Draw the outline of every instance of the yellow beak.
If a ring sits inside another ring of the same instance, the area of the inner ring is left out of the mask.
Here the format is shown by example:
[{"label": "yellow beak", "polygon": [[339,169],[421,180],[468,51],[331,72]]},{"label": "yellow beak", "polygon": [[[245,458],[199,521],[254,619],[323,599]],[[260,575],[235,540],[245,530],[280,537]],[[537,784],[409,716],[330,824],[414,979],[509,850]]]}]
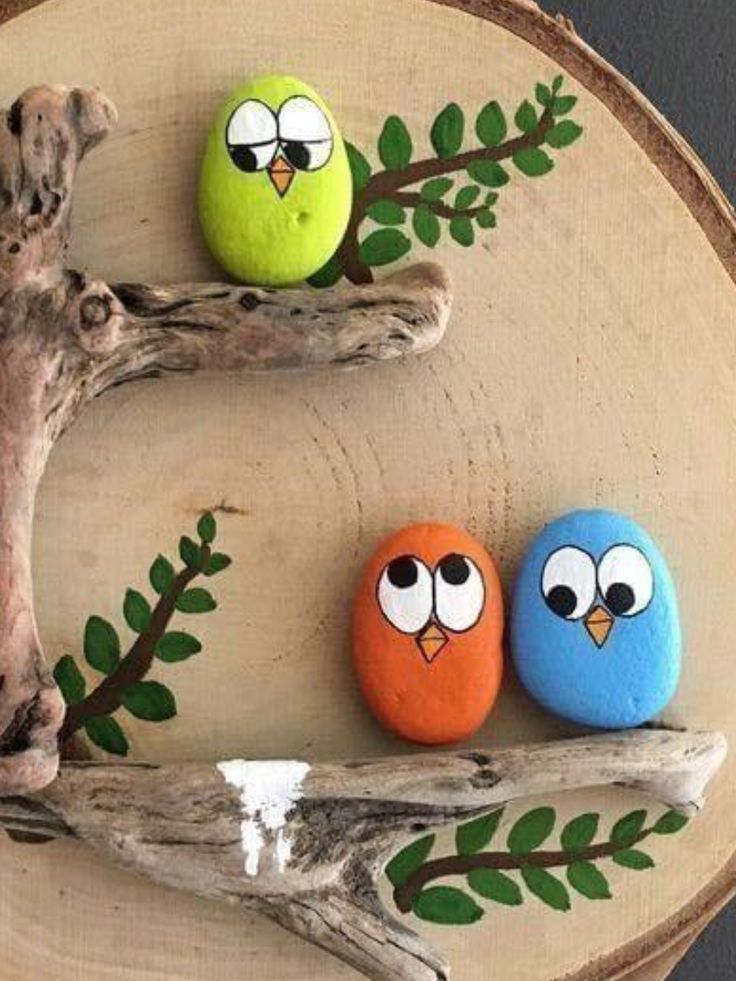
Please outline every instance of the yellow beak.
[{"label": "yellow beak", "polygon": [[614,625],[614,619],[610,613],[603,607],[598,605],[591,610],[584,621],[585,627],[595,644],[600,648],[604,645]]},{"label": "yellow beak", "polygon": [[283,155],[279,153],[267,168],[270,179],[280,197],[283,197],[287,192],[294,178],[296,172],[294,168]]},{"label": "yellow beak", "polygon": [[430,622],[416,638],[417,643],[426,661],[430,664],[434,659],[448,643],[449,638],[445,632],[434,622]]}]

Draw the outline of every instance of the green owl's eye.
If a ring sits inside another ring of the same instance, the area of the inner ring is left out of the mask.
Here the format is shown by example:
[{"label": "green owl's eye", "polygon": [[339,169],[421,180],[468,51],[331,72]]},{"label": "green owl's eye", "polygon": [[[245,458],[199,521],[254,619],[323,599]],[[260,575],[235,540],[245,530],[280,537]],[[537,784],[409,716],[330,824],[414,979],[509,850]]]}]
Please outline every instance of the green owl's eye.
[{"label": "green owl's eye", "polygon": [[276,117],[270,108],[258,100],[247,100],[237,107],[231,116],[227,126],[226,141],[229,154],[236,167],[245,172],[253,172],[265,169],[275,156],[278,143]]},{"label": "green owl's eye", "polygon": [[310,99],[304,96],[295,96],[283,103],[278,116],[278,129],[279,137],[284,154],[293,167],[299,170],[313,171],[321,168],[327,163],[332,153],[333,139],[329,123],[323,111]]}]

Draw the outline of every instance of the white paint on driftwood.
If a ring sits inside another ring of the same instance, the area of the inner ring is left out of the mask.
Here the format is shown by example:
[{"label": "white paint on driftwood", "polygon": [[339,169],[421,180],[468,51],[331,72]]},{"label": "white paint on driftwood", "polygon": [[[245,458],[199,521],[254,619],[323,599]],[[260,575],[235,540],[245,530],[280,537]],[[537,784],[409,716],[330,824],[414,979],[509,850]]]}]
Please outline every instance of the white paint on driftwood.
[{"label": "white paint on driftwood", "polygon": [[238,790],[244,815],[241,824],[242,849],[245,855],[245,872],[252,877],[258,874],[261,851],[271,835],[274,839],[274,851],[273,860],[278,871],[283,871],[291,856],[291,838],[286,828],[287,816],[302,795],[302,784],[310,768],[308,764],[300,761],[250,761],[236,759],[218,763],[217,767],[228,784]]}]

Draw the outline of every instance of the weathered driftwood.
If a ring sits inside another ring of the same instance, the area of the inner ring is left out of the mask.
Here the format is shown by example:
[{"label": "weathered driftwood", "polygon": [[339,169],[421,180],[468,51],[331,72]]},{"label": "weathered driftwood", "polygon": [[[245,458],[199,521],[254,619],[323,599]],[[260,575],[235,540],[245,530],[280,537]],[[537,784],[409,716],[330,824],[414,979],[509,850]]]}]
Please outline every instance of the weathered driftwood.
[{"label": "weathered driftwood", "polygon": [[168,886],[255,909],[353,965],[366,976],[383,981],[440,981],[449,977],[449,966],[421,938],[391,917],[378,899],[377,884],[385,863],[407,837],[420,835],[429,827],[464,820],[512,799],[607,784],[623,785],[645,791],[674,808],[690,811],[698,807],[705,787],[725,756],[725,740],[718,733],[639,730],[508,749],[309,766],[296,760],[163,765],[66,763],[56,781],[32,797],[0,800],[0,823],[9,828],[58,837],[70,836],[82,839],[123,865]]},{"label": "weathered driftwood", "polygon": [[190,284],[162,287],[133,284],[110,285],[63,267],[68,242],[71,195],[77,164],[109,131],[117,117],[113,105],[98,92],[42,86],[28,91],[0,115],[0,525],[0,793],[22,793],[44,785],[55,776],[58,763],[57,738],[65,708],[44,660],[33,613],[30,561],[31,526],[36,489],[52,445],[89,401],[112,386],[139,378],[204,370],[266,371],[324,365],[359,365],[426,350],[440,340],[448,319],[452,291],[438,265],[417,265],[366,288],[346,287],[320,292],[307,289],[271,290],[221,284]]}]

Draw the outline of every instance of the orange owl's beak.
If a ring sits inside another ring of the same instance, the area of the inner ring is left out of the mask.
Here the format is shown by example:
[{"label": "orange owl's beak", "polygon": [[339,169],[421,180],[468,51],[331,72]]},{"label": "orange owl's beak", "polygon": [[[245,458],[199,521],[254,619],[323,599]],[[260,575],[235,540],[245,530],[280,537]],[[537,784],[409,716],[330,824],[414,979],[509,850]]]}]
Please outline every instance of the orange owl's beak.
[{"label": "orange owl's beak", "polygon": [[597,647],[601,648],[605,643],[609,636],[614,624],[614,618],[604,607],[597,605],[587,615],[584,622],[587,631]]},{"label": "orange owl's beak", "polygon": [[431,663],[439,654],[449,641],[447,634],[435,622],[431,621],[416,637],[416,641],[427,663]]},{"label": "orange owl's beak", "polygon": [[287,192],[294,178],[296,170],[280,152],[267,168],[270,179],[280,197],[283,197]]}]

